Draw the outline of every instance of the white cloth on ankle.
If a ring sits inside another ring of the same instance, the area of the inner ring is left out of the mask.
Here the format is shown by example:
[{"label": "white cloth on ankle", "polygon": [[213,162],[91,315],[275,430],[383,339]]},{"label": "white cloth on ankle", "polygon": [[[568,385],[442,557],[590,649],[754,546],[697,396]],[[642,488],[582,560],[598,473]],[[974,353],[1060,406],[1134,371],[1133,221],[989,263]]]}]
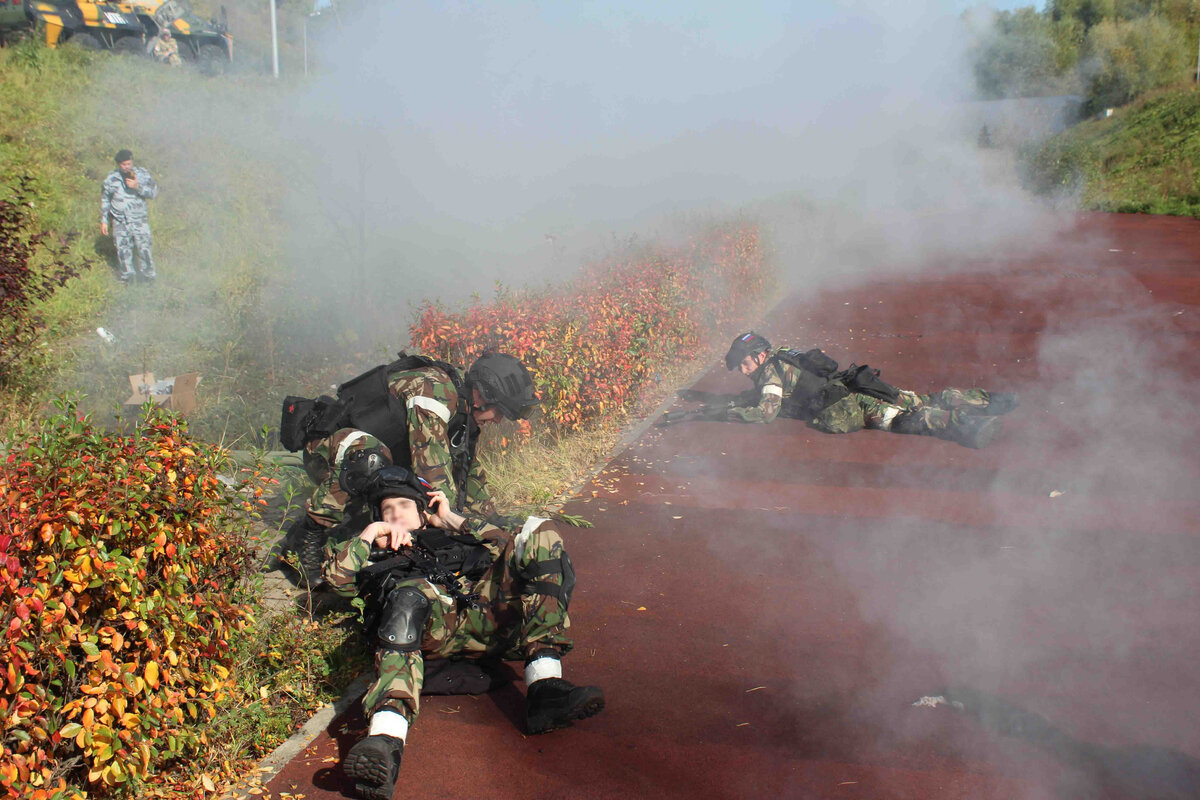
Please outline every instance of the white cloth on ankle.
[{"label": "white cloth on ankle", "polygon": [[550,678],[562,678],[561,662],[556,658],[550,657],[540,657],[525,665],[525,681],[527,686],[539,680]]},{"label": "white cloth on ankle", "polygon": [[367,736],[380,735],[387,735],[405,741],[409,726],[409,722],[401,713],[386,709],[375,712],[372,716]]}]

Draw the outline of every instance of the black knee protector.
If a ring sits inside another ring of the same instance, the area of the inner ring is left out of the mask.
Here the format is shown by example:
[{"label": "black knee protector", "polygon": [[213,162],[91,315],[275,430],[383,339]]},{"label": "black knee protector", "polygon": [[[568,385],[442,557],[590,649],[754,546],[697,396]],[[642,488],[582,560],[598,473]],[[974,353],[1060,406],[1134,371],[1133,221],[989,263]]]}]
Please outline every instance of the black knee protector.
[{"label": "black knee protector", "polygon": [[910,411],[899,414],[894,419],[889,429],[891,432],[904,434],[917,435],[929,435],[931,432],[923,416],[915,411]]},{"label": "black knee protector", "polygon": [[306,450],[302,453],[302,459],[304,470],[312,482],[316,485],[322,484],[330,476],[330,468],[328,463],[324,457],[318,454],[311,453]]},{"label": "black knee protector", "polygon": [[424,628],[429,616],[431,607],[428,599],[417,588],[410,586],[404,586],[394,590],[388,595],[381,613],[377,630],[377,639],[380,646],[400,652],[414,652],[420,649]]},{"label": "black knee protector", "polygon": [[[576,582],[576,575],[568,554],[564,550],[559,558],[533,563],[521,575],[527,582],[524,592],[556,596],[559,600],[563,610],[567,610]],[[537,580],[540,576],[561,574],[561,585]]]}]

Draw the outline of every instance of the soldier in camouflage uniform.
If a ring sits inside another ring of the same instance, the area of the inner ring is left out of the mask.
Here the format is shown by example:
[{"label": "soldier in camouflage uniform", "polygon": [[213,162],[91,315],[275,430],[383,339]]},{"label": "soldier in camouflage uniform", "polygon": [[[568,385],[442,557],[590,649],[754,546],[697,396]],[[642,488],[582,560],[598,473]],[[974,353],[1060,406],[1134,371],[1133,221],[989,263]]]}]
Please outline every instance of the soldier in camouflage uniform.
[{"label": "soldier in camouflage uniform", "polygon": [[[805,419],[814,427],[827,433],[847,433],[869,428],[901,433],[932,435],[953,440],[970,447],[980,448],[989,444],[999,431],[999,420],[994,418],[1017,407],[1017,397],[1011,393],[992,393],[980,388],[964,389],[948,388],[932,394],[919,394],[878,383],[890,391],[887,399],[860,391],[848,390],[834,373],[837,364],[817,349],[800,356],[815,366],[810,370],[780,358],[787,348],[772,349],[765,337],[750,332],[736,338],[726,356],[728,370],[738,369],[753,381],[758,399],[757,405],[735,406],[726,409],[725,419],[744,422],[769,423],[781,414]],[[832,364],[829,374],[820,374],[820,364]]]},{"label": "soldier in camouflage uniform", "polygon": [[152,281],[157,276],[152,253],[152,241],[146,200],[156,197],[158,192],[157,184],[147,170],[133,165],[131,151],[124,149],[115,154],[117,168],[103,180],[101,198],[101,234],[109,236],[109,220],[112,219],[112,234],[122,272],[118,277],[122,282],[129,282],[135,275],[135,253],[139,273],[144,279]]},{"label": "soldier in camouflage uniform", "polygon": [[[474,455],[480,426],[505,419],[524,419],[537,404],[531,377],[519,360],[509,355],[490,353],[479,357],[468,372],[463,391],[470,395],[460,399],[455,378],[445,372],[450,365],[423,364],[386,374],[386,402],[369,404],[374,408],[387,408],[384,418],[370,417],[383,428],[368,432],[353,428],[342,428],[329,435],[319,434],[303,444],[305,468],[317,487],[307,503],[305,520],[293,527],[282,549],[298,554],[310,586],[318,585],[326,531],[342,522],[348,497],[338,489],[338,472],[346,455],[360,449],[374,447],[390,434],[393,448],[404,447],[405,453],[388,452],[388,458],[408,466],[422,478],[446,494],[452,506],[466,514],[503,524],[490,493],[486,473]],[[458,444],[460,465],[465,456],[467,468],[456,473],[453,442]],[[325,398],[336,414],[340,414],[333,398]],[[350,383],[376,385],[359,377]],[[324,412],[312,411],[314,418]]]},{"label": "soldier in camouflage uniform", "polygon": [[[452,506],[474,516],[489,518],[497,513],[484,470],[473,456],[480,426],[504,420],[526,418],[537,403],[531,378],[519,360],[504,354],[490,354],[480,357],[467,373],[466,389],[469,393],[470,412],[467,419],[455,420],[460,399],[452,379],[437,366],[425,366],[393,373],[387,379],[389,393],[406,412],[408,454],[402,459],[422,478],[446,495]],[[310,501],[308,511],[313,520],[326,527],[340,523],[345,500],[336,490],[336,477],[343,457],[351,450],[344,443],[372,446],[376,439],[363,440],[364,432],[344,429],[329,437],[312,440],[304,445],[306,465],[318,487]],[[472,457],[462,488],[456,483],[450,442],[457,437],[464,437]]]},{"label": "soldier in camouflage uniform", "polygon": [[181,66],[182,62],[179,53],[178,45],[169,28],[163,27],[159,35],[152,39],[149,48],[151,56],[157,61],[176,67]]},{"label": "soldier in camouflage uniform", "polygon": [[[330,549],[325,568],[326,581],[341,595],[365,594],[365,613],[376,648],[376,679],[362,700],[369,722],[368,735],[350,748],[342,766],[364,798],[391,798],[409,728],[416,718],[427,669],[444,666],[445,659],[524,659],[527,690],[526,729],[531,734],[550,732],[602,711],[605,700],[599,687],[578,687],[562,679],[560,658],[571,649],[567,609],[576,578],[561,537],[547,520],[530,516],[517,534],[454,513],[444,493],[429,486],[403,467],[389,466],[375,470],[370,455],[362,451],[346,460],[338,478],[347,492],[364,494],[377,520]],[[426,547],[441,540],[439,559],[443,558],[447,541],[460,552],[456,575],[448,579],[420,571],[400,553],[409,552],[415,538]],[[394,557],[371,566],[372,553]]]}]

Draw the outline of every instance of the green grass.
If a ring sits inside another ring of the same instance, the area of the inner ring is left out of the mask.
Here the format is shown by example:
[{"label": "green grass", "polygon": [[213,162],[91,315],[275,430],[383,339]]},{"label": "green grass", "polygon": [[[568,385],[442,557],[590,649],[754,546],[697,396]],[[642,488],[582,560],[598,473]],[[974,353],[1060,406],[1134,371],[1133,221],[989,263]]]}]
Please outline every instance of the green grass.
[{"label": "green grass", "polygon": [[[129,392],[128,375],[148,370],[161,377],[196,370],[203,375],[204,408],[192,419],[194,429],[211,439],[258,429],[276,413],[273,382],[288,378],[274,361],[272,312],[264,311],[263,289],[280,268],[281,227],[273,217],[284,180],[252,152],[258,143],[227,136],[218,117],[225,113],[250,132],[270,110],[276,90],[266,77],[250,76],[207,79],[188,69],[168,70],[143,60],[86,53],[67,47],[52,51],[30,42],[0,54],[0,183],[24,172],[36,178],[37,224],[70,241],[70,259],[93,266],[44,308],[49,343],[45,357],[5,399],[10,414],[29,415],[49,396],[68,389],[85,393],[84,410],[108,415]],[[149,205],[160,279],[155,285],[122,287],[113,280],[111,240],[99,235],[99,185],[112,166],[112,154],[122,147],[132,148],[136,162],[149,168],[160,185],[160,196]],[[103,342],[93,331],[101,325],[118,337],[115,346]]]},{"label": "green grass", "polygon": [[1112,117],[1081,123],[1027,154],[1026,177],[1032,188],[1043,193],[1077,193],[1083,207],[1096,210],[1177,215],[1200,217],[1200,89],[1190,87],[1159,92],[1116,111]]}]

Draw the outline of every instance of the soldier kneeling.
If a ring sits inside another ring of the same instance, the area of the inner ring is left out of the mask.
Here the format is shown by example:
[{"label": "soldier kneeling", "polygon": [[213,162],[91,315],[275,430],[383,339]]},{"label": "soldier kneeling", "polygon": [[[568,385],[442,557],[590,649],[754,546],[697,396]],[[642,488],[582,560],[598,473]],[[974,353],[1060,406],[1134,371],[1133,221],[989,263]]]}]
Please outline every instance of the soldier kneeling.
[{"label": "soldier kneeling", "polygon": [[[516,536],[485,522],[471,521],[452,511],[445,495],[401,466],[379,466],[379,455],[363,451],[343,464],[340,480],[347,493],[366,497],[375,521],[331,548],[325,567],[325,578],[338,594],[364,596],[367,633],[375,641],[377,677],[362,701],[369,723],[368,735],[350,748],[342,767],[364,798],[392,798],[409,726],[416,718],[425,676],[438,667],[455,664],[473,666],[489,659],[524,659],[527,690],[526,729],[531,734],[546,733],[599,713],[606,703],[599,687],[578,687],[562,679],[560,657],[571,649],[567,608],[576,577],[560,536],[547,520],[530,516]],[[487,675],[474,669],[483,682],[464,691],[487,691]]]}]

